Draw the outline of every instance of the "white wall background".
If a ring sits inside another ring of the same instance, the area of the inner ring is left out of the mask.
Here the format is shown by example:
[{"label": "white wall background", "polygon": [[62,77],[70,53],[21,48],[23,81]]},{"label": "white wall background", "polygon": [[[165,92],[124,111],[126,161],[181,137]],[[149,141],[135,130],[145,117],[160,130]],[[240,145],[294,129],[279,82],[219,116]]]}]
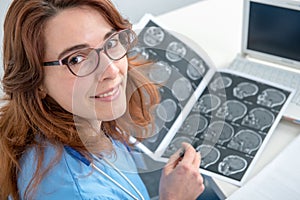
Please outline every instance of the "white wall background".
[{"label": "white wall background", "polygon": [[112,0],[112,1],[119,10],[123,16],[129,19],[132,23],[136,23],[145,13],[150,13],[154,15],[155,16],[187,5],[200,1],[201,0]]}]

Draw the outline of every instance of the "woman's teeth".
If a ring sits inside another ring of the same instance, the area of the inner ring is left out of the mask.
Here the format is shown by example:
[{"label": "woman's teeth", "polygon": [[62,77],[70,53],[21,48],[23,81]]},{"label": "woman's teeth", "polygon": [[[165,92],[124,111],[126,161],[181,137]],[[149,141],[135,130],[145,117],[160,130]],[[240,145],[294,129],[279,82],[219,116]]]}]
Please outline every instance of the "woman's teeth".
[{"label": "woman's teeth", "polygon": [[113,96],[117,91],[117,89],[115,89],[111,91],[106,93],[101,94],[96,96],[96,98],[104,98],[109,96]]}]

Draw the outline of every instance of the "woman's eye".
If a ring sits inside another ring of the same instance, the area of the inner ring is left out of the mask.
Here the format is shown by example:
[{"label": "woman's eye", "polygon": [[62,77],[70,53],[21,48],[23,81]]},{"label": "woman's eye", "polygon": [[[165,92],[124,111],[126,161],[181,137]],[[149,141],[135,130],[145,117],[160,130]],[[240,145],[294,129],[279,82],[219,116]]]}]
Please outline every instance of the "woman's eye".
[{"label": "woman's eye", "polygon": [[77,65],[78,64],[85,60],[85,56],[81,55],[75,55],[77,56],[72,56],[70,57],[68,62],[69,66]]},{"label": "woman's eye", "polygon": [[107,41],[106,47],[108,48],[106,49],[110,49],[116,47],[118,44],[118,39],[109,39],[111,40]]}]

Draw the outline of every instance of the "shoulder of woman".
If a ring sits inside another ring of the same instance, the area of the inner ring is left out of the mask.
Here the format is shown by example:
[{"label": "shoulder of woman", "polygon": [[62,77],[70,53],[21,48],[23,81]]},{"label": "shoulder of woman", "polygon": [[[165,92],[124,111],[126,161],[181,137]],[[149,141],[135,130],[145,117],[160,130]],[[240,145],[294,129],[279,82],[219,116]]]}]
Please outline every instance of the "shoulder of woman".
[{"label": "shoulder of woman", "polygon": [[[81,199],[80,194],[74,179],[73,175],[70,171],[67,163],[65,157],[65,152],[63,151],[61,157],[57,152],[57,147],[51,144],[47,144],[44,149],[44,155],[42,159],[41,171],[43,176],[41,181],[38,186],[35,195],[36,199],[58,199],[65,198],[68,194],[67,198],[77,199]],[[18,187],[20,191],[21,195],[23,195],[32,178],[34,177],[37,170],[39,153],[37,148],[32,147],[27,150],[23,156],[21,160],[21,170],[18,177]],[[47,170],[45,174],[42,173]],[[56,162],[52,161],[56,160]]]}]

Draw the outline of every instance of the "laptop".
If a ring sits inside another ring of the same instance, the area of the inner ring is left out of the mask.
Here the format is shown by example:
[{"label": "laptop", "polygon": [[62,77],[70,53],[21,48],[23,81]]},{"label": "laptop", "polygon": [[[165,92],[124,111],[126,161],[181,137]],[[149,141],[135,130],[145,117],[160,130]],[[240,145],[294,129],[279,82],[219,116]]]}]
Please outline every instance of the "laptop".
[{"label": "laptop", "polygon": [[242,48],[241,52],[233,61],[228,68],[232,69],[266,79],[288,87],[296,89],[295,95],[284,114],[284,118],[300,124],[300,0],[244,0],[242,43]]}]

